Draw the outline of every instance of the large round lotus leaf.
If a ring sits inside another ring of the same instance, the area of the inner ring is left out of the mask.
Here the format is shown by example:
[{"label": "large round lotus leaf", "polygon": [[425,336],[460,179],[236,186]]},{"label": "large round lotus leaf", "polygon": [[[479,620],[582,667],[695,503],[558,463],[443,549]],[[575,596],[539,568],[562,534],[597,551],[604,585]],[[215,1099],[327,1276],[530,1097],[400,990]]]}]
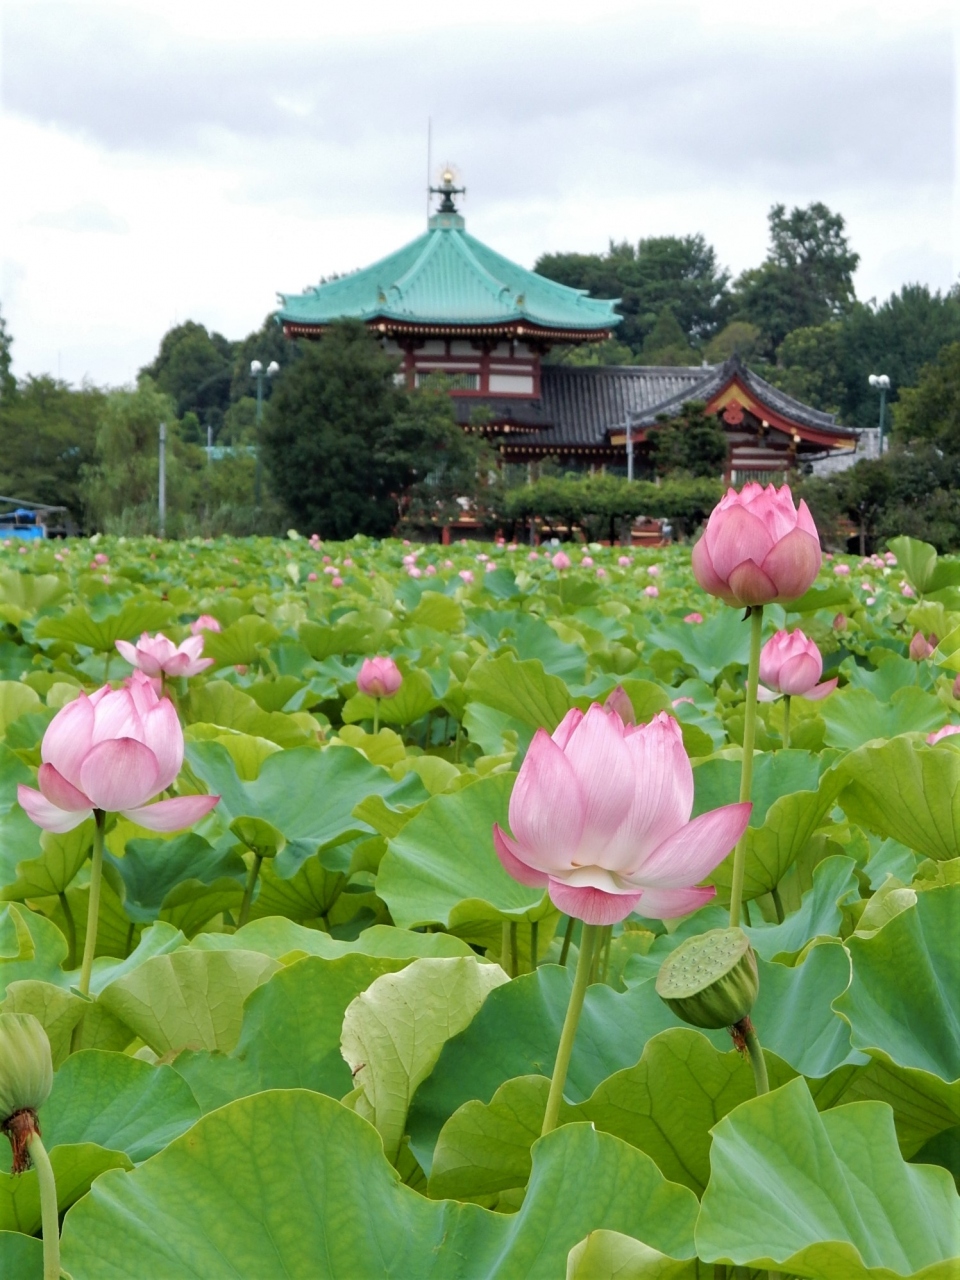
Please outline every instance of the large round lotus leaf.
[{"label": "large round lotus leaf", "polygon": [[923,1276],[924,1280],[949,1280],[957,1275],[957,1219],[960,1203],[950,1175],[939,1167],[906,1165],[897,1146],[891,1110],[878,1102],[855,1103],[818,1114],[804,1082],[800,1079],[743,1104],[716,1125],[711,1156],[711,1174],[696,1231],[698,1255],[704,1260],[775,1269],[821,1280],[901,1280],[905,1276]]},{"label": "large round lotus leaf", "polygon": [[14,1231],[0,1231],[0,1276],[15,1278],[19,1280],[43,1280],[43,1260],[42,1241],[38,1238]]},{"label": "large round lotus leaf", "polygon": [[692,1258],[697,1201],[690,1191],[665,1181],[647,1156],[587,1125],[565,1126],[537,1144],[529,1190],[520,1211],[510,1217],[454,1202],[432,1202],[404,1185],[386,1162],[376,1130],[334,1100],[302,1090],[264,1092],[213,1112],[133,1174],[100,1178],[89,1196],[66,1217],[63,1234],[63,1264],[75,1280],[128,1280],[132,1272],[161,1280],[359,1280],[363,1277],[393,1277],[399,1280],[449,1280],[453,1277],[522,1276],[529,1280],[553,1280],[563,1275],[568,1251],[594,1229],[611,1229],[633,1236],[674,1258]]}]

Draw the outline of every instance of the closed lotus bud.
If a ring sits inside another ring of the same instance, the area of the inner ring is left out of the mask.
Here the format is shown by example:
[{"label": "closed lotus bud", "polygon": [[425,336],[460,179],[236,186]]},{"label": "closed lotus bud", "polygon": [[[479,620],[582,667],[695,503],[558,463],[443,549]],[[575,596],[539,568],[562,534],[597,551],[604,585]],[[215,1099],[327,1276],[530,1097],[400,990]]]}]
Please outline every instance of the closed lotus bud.
[{"label": "closed lotus bud", "polygon": [[759,987],[757,963],[747,935],[738,927],[723,929],[716,929],[689,939],[670,954],[663,963],[657,977],[655,986],[657,993],[678,1017],[693,1026],[708,1029],[732,1027],[749,1014],[757,997]]},{"label": "closed lotus bud", "polygon": [[39,1131],[36,1114],[49,1096],[53,1083],[53,1068],[50,1044],[43,1026],[33,1014],[1,1013],[0,1018],[0,1126],[9,1138],[13,1152],[13,1173],[22,1172],[29,1164],[27,1149],[31,1137]]},{"label": "closed lotus bud", "polygon": [[909,646],[909,657],[915,661],[922,661],[928,658],[933,654],[937,641],[936,636],[932,635],[927,639],[919,630],[914,635]]}]

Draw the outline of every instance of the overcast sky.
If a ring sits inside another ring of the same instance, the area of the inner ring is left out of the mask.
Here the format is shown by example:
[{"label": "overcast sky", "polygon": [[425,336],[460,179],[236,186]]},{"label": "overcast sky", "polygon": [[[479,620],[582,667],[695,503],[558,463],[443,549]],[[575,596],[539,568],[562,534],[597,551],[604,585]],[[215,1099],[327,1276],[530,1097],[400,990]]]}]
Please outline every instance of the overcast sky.
[{"label": "overcast sky", "polygon": [[670,0],[492,0],[460,6],[441,0],[246,4],[245,0],[0,0],[0,306],[14,337],[15,371],[120,385],[133,379],[170,325],[191,317],[237,339],[258,325],[282,291],[297,291],[324,275],[365,265],[421,233],[425,218],[427,118],[433,119],[433,162],[454,161],[469,189],[464,210],[470,232],[529,267],[543,250],[602,251],[610,239],[703,232],[734,274],[763,259],[768,206],[821,200],[844,214],[853,246],[861,255],[857,295],[881,299],[907,281],[948,289],[960,270],[956,192],[955,5],[919,0],[850,4],[845,0]]}]

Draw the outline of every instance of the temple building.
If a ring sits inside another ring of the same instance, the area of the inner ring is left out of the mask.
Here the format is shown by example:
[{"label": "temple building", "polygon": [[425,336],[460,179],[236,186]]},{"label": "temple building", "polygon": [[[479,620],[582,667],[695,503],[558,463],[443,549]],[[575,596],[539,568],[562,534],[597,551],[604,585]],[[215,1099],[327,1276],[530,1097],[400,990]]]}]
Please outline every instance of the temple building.
[{"label": "temple building", "polygon": [[552,457],[571,469],[626,469],[629,448],[638,474],[643,474],[649,439],[661,419],[679,414],[687,401],[702,401],[730,438],[727,478],[734,483],[780,475],[805,462],[855,450],[858,433],[775,388],[734,357],[722,365],[672,366],[576,366],[563,363],[562,353],[578,345],[607,341],[620,321],[613,300],[599,300],[520,267],[468,234],[454,198],[463,192],[448,169],[435,192],[441,199],[424,235],[373,265],[294,295],[281,295],[277,318],[289,338],[320,339],[329,323],[348,317],[360,319],[401,362],[401,375],[412,388],[438,372],[445,375],[458,421],[467,429],[482,431],[494,440],[505,462],[530,463]]}]

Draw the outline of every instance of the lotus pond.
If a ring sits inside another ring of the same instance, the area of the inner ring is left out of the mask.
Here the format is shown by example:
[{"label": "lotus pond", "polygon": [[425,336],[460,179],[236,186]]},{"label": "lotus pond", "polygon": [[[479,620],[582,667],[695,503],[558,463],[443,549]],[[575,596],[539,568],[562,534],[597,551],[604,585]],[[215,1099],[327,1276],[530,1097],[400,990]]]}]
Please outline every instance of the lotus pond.
[{"label": "lotus pond", "polygon": [[[717,894],[694,913],[662,921],[635,913],[607,929],[589,974],[555,1129],[540,1135],[584,928],[506,872],[494,848],[493,824],[507,829],[511,790],[536,732],[615,694],[628,719],[675,719],[693,772],[693,817],[738,801],[751,624],[697,587],[686,549],[566,548],[571,567],[555,567],[552,548],[317,541],[95,541],[0,547],[0,1010],[36,1016],[49,1038],[56,1075],[38,1117],[56,1181],[63,1269],[74,1280],[292,1280],[669,1279],[776,1275],[831,1280],[957,1277],[960,1117],[960,735],[933,736],[960,717],[960,563],[904,538],[885,557],[829,559],[801,599],[763,611],[764,638],[799,627],[821,650],[827,697],[759,703],[741,921],[755,955],[759,990],[752,1012],[770,1087],[765,1093],[727,1031],[685,1024],[656,993],[661,965],[687,939],[728,924],[732,854],[708,878]],[[184,730],[184,766],[165,796],[219,795],[219,804],[186,831],[157,833],[118,813],[104,822],[98,930],[88,982],[81,980],[97,823],[90,817],[61,834],[41,830],[18,803],[18,786],[36,787],[44,731],[79,694],[132,676],[115,643],[162,631],[177,644],[203,614],[221,629],[202,631],[206,671],[163,681]],[[0,1276],[43,1276],[38,1172],[0,1173]],[[358,692],[360,665],[374,654],[394,658],[403,680],[392,698]]]}]

